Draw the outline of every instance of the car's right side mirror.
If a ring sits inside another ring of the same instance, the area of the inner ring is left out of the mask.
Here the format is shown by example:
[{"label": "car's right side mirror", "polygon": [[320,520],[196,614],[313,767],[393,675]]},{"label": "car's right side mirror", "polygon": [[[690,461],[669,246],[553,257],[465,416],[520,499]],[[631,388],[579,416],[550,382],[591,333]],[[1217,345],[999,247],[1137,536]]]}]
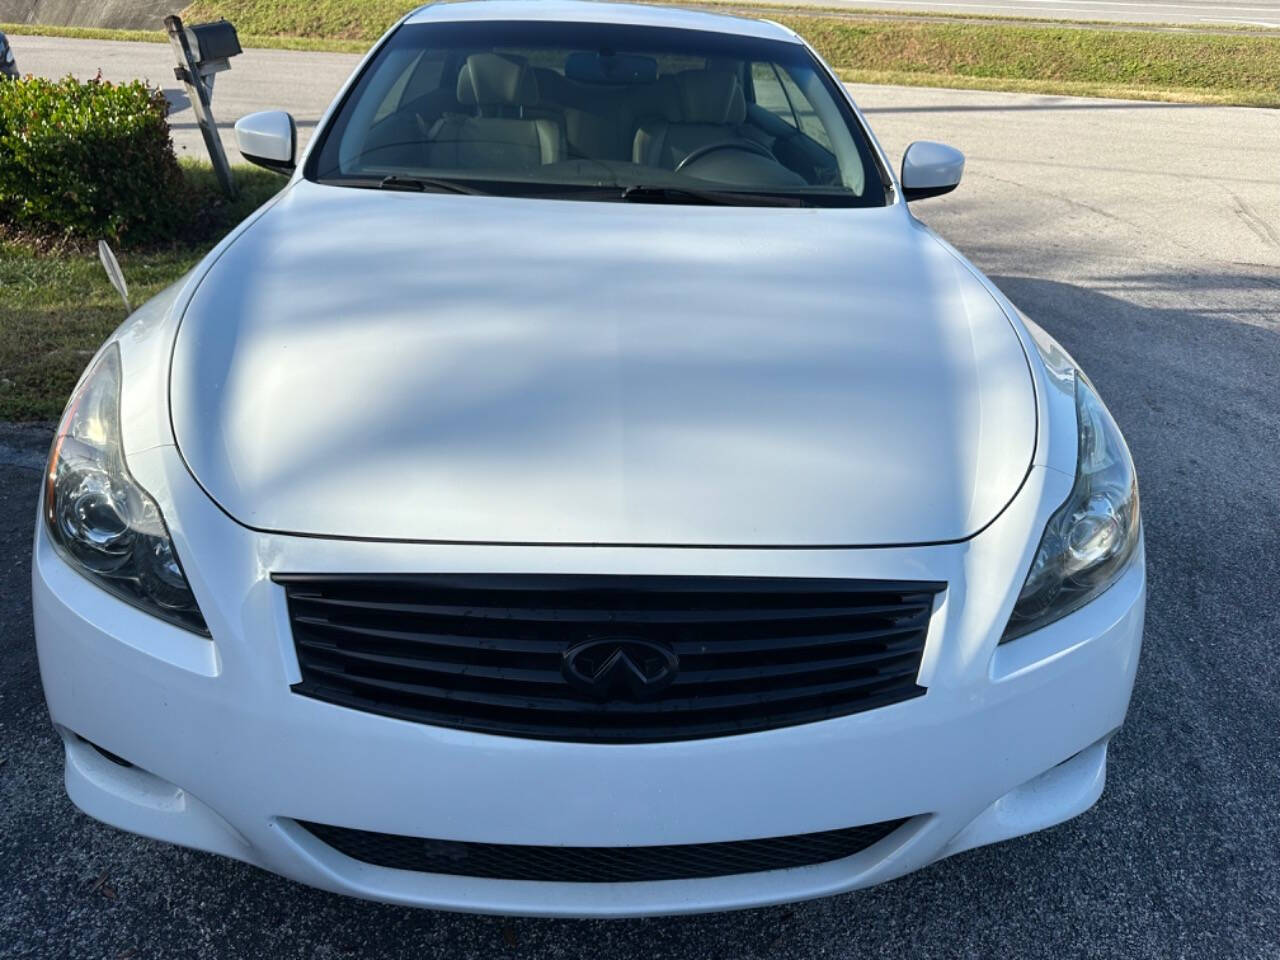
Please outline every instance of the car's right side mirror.
[{"label": "car's right side mirror", "polygon": [[266,111],[247,115],[235,123],[235,132],[238,146],[246,160],[281,174],[290,175],[294,172],[297,139],[295,122],[289,113],[282,111]]},{"label": "car's right side mirror", "polygon": [[903,158],[900,178],[905,200],[909,202],[948,193],[959,185],[964,170],[965,158],[961,152],[945,144],[927,141],[915,141],[907,149]]}]

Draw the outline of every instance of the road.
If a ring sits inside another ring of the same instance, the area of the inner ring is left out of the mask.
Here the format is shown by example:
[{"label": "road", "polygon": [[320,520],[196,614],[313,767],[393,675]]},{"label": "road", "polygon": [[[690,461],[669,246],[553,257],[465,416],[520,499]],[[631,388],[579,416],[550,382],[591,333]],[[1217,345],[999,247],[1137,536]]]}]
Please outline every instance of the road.
[{"label": "road", "polygon": [[[1275,646],[1280,626],[1280,185],[1273,152],[1280,141],[1280,112],[883,87],[855,87],[854,92],[893,157],[913,138],[937,138],[957,144],[970,157],[965,181],[954,195],[918,204],[918,211],[1073,352],[1100,388],[1129,439],[1141,478],[1150,578],[1147,634],[1129,722],[1114,742],[1108,787],[1096,809],[1051,831],[963,854],[881,888],[812,903],[707,917],[601,922],[474,918],[366,904],[312,891],[245,866],[127,836],[77,814],[61,790],[61,756],[41,702],[27,604],[28,546],[47,431],[0,427],[0,643],[0,948],[9,957],[200,957],[204,958],[561,957],[1192,957],[1280,957],[1280,665]],[[269,104],[281,90],[302,117],[315,117],[323,102],[239,63],[245,108]],[[334,61],[334,86],[347,68]]]}]

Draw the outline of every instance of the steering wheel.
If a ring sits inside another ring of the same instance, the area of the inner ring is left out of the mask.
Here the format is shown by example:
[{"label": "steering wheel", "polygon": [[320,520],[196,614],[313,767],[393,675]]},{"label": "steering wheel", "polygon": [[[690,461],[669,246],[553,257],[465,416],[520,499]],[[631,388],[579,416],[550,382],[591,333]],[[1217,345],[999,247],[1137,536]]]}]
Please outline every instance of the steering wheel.
[{"label": "steering wheel", "polygon": [[676,165],[674,172],[679,172],[691,163],[713,152],[730,149],[756,153],[768,159],[777,161],[769,149],[753,140],[743,140],[715,142],[695,149]]}]

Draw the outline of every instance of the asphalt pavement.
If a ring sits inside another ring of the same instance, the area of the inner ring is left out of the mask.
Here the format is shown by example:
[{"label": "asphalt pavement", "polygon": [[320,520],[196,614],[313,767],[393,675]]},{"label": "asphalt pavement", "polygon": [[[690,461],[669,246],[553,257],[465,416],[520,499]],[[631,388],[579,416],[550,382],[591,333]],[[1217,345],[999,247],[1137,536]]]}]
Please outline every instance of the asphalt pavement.
[{"label": "asphalt pavement", "polygon": [[[78,814],[61,790],[61,752],[46,719],[38,683],[28,604],[28,553],[47,429],[0,427],[0,601],[0,956],[25,957],[588,957],[1280,957],[1280,604],[1280,172],[1280,112],[884,87],[855,87],[855,94],[894,159],[912,138],[952,141],[970,158],[964,184],[951,196],[919,203],[916,211],[993,277],[1020,307],[1062,341],[1088,371],[1125,431],[1139,471],[1151,582],[1145,645],[1128,723],[1114,741],[1107,790],[1093,811],[1049,831],[963,854],[873,890],[786,907],[678,919],[579,921],[479,918],[367,904],[307,889],[240,864],[128,836]],[[250,106],[278,95],[279,83],[245,71]]]}]

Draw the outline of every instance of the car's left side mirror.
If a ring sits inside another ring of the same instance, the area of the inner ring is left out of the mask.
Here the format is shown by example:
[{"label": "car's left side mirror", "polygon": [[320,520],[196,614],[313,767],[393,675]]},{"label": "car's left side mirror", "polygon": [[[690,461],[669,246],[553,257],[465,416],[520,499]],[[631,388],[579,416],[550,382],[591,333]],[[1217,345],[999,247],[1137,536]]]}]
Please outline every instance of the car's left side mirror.
[{"label": "car's left side mirror", "polygon": [[290,175],[294,172],[297,139],[295,122],[289,113],[282,111],[265,111],[244,116],[235,125],[235,134],[240,151],[246,160],[281,174]]},{"label": "car's left side mirror", "polygon": [[908,202],[949,193],[959,185],[966,160],[961,152],[944,144],[927,141],[915,141],[907,149],[902,160],[901,179],[904,198]]}]

